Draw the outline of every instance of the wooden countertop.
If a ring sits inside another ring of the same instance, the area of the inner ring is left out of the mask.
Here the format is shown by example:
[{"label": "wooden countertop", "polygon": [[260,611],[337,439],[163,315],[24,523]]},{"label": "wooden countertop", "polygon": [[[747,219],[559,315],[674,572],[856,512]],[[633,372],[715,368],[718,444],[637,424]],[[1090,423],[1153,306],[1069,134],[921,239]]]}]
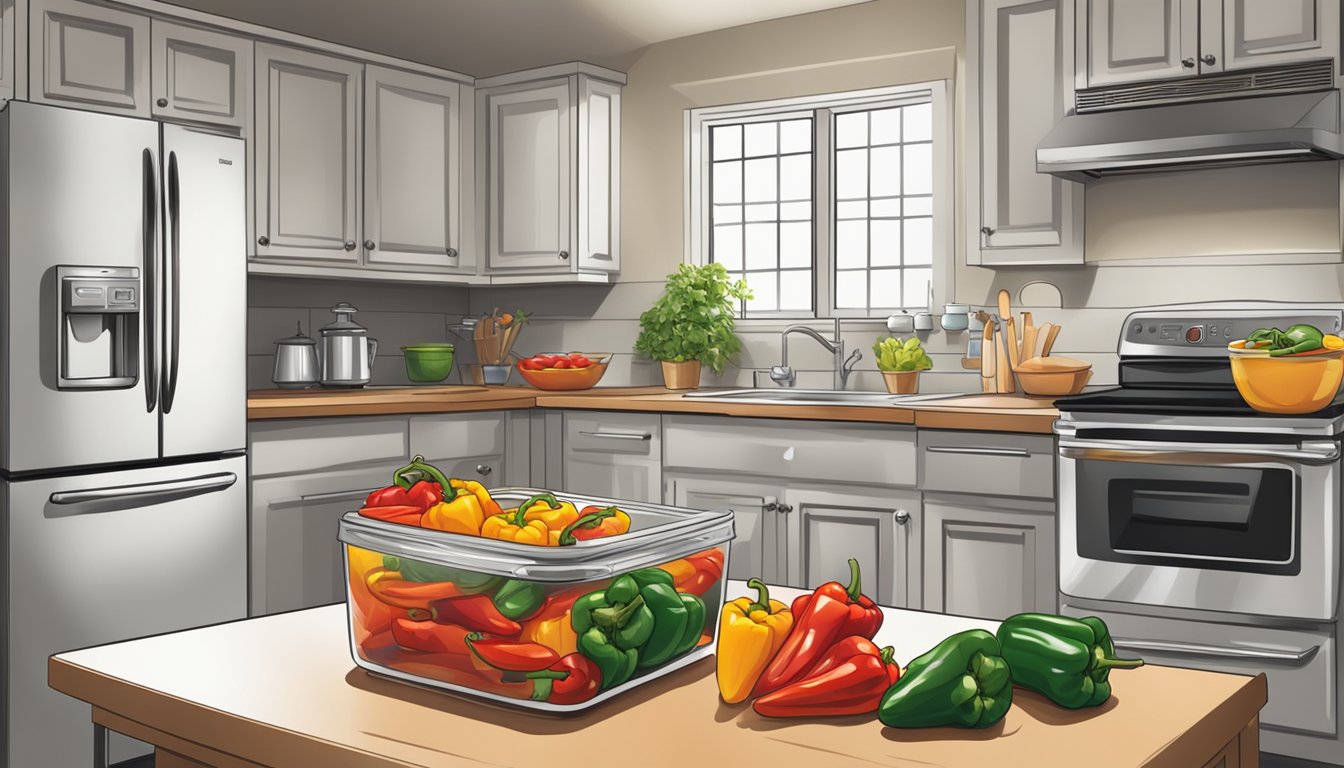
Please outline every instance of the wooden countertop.
[{"label": "wooden countertop", "polygon": [[248,393],[248,420],[326,416],[351,416],[402,413],[444,413],[532,408],[580,409],[723,415],[765,418],[843,421],[913,425],[918,427],[1049,434],[1058,413],[1049,399],[1010,395],[969,394],[958,398],[883,408],[856,406],[746,403],[683,398],[681,393],[658,387],[610,387],[571,392],[546,392],[527,387],[432,386],[334,390],[257,390]]}]

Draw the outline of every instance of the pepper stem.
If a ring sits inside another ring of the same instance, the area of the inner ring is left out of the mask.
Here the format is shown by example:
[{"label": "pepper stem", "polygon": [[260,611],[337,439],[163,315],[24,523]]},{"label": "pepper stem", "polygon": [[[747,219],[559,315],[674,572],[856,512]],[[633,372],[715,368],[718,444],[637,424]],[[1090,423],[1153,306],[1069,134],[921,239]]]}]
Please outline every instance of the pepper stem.
[{"label": "pepper stem", "polygon": [[561,546],[573,545],[578,541],[573,535],[573,531],[579,528],[595,528],[600,525],[602,520],[616,516],[617,507],[609,506],[599,511],[583,515],[567,526],[561,531],[558,543]]},{"label": "pepper stem", "polygon": [[542,679],[551,680],[566,680],[571,673],[569,670],[555,670],[548,669],[525,673],[528,679],[540,680]]},{"label": "pepper stem", "polygon": [[1145,664],[1142,659],[1118,659],[1107,657],[1103,649],[1099,648],[1095,652],[1094,661],[1090,672],[1095,672],[1104,671],[1110,669],[1123,669],[1136,668]]},{"label": "pepper stem", "polygon": [[622,627],[637,610],[643,606],[645,602],[642,594],[635,597],[631,602],[619,609],[605,608],[594,610],[592,614],[593,623],[604,629],[612,630]]},{"label": "pepper stem", "polygon": [[851,576],[850,583],[847,590],[850,602],[857,602],[862,594],[861,587],[861,580],[859,564],[856,559],[852,558],[848,560]]},{"label": "pepper stem", "polygon": [[758,594],[756,601],[748,605],[746,612],[748,615],[756,610],[762,610],[769,614],[770,612],[770,604],[768,588],[766,584],[758,578],[752,578],[747,583],[748,587],[756,589]]},{"label": "pepper stem", "polygon": [[895,650],[893,646],[888,646],[881,649],[880,653],[880,657],[884,665],[896,665],[894,654]]},{"label": "pepper stem", "polygon": [[426,463],[422,455],[417,454],[412,460],[412,465],[420,474],[423,479],[435,482],[440,485],[440,488],[446,492],[451,486],[450,480],[438,469],[430,464]]}]

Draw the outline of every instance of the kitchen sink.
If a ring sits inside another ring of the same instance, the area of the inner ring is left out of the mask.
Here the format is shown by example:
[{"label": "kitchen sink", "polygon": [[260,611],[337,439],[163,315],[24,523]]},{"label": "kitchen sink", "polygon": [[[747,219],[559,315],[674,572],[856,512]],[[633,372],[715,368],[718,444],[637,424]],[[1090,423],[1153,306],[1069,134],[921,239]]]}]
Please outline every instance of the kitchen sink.
[{"label": "kitchen sink", "polygon": [[742,389],[698,391],[685,394],[682,398],[710,401],[785,404],[837,405],[845,406],[884,407],[960,397],[959,393],[895,395],[886,393],[826,390],[780,389]]}]

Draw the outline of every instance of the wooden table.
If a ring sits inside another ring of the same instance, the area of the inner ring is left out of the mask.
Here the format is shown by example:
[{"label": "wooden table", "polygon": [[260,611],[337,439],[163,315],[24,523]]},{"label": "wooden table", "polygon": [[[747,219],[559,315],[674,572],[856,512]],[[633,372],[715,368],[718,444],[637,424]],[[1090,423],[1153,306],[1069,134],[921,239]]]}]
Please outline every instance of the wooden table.
[{"label": "wooden table", "polygon": [[[1066,711],[1031,693],[1015,689],[1013,707],[1003,721],[985,730],[884,728],[872,717],[781,721],[758,717],[747,704],[727,706],[718,699],[712,658],[704,660],[575,716],[549,716],[483,703],[381,678],[356,667],[350,657],[343,604],[231,623],[60,654],[49,661],[51,687],[92,704],[94,723],[157,745],[159,768],[278,766],[368,767],[401,766],[754,766],[981,766],[1198,767],[1249,768],[1258,765],[1258,712],[1267,700],[1266,679],[1153,666],[1111,674],[1115,694],[1104,706],[1082,711]],[[951,633],[972,627],[995,628],[995,622],[888,608],[879,645],[894,645],[903,664]],[[797,591],[771,588],[776,598],[787,599]],[[745,593],[740,584],[731,583],[729,595]]]}]

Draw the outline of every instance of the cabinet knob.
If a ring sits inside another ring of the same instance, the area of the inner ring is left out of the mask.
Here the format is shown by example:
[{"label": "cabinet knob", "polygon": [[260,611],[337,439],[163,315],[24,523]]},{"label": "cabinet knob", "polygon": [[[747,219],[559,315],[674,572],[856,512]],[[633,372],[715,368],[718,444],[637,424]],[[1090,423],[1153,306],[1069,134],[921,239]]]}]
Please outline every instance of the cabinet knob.
[{"label": "cabinet knob", "polygon": [[985,236],[990,236],[994,234],[995,230],[988,226],[983,226],[979,231]]},{"label": "cabinet knob", "polygon": [[264,235],[259,237],[257,241],[260,246],[264,247],[269,246],[270,242],[269,238]]},{"label": "cabinet knob", "polygon": [[343,246],[345,251],[353,251],[358,246],[354,240],[345,240]]},{"label": "cabinet knob", "polygon": [[778,506],[778,511],[785,514],[790,513],[793,511],[792,505],[781,503]]},{"label": "cabinet knob", "polygon": [[371,251],[376,249],[376,243],[370,239],[364,241],[364,248]]},{"label": "cabinet knob", "polygon": [[156,101],[156,105],[161,108],[167,107],[169,103],[167,98],[160,97]]},{"label": "cabinet knob", "polygon": [[895,522],[900,525],[905,525],[909,522],[910,518],[909,512],[903,509],[897,509],[894,513]]},{"label": "cabinet knob", "polygon": [[491,474],[493,468],[488,465],[482,464],[478,464],[476,467],[476,471],[479,475],[483,476],[487,476]]},{"label": "cabinet knob", "polygon": [[1206,54],[1200,57],[1200,61],[1206,65],[1211,66],[1216,64],[1217,60],[1215,56],[1211,54]]},{"label": "cabinet knob", "polygon": [[779,510],[779,505],[775,502],[768,502],[762,505],[763,511],[772,512]]},{"label": "cabinet knob", "polygon": [[560,251],[557,257],[561,260],[568,260],[570,255],[568,251]]},{"label": "cabinet knob", "polygon": [[1194,58],[1185,58],[1181,60],[1182,67],[1186,68],[1194,68],[1196,63]]},{"label": "cabinet knob", "polygon": [[448,247],[446,250],[446,255],[450,258],[454,259],[458,257],[458,250],[452,247]]}]

